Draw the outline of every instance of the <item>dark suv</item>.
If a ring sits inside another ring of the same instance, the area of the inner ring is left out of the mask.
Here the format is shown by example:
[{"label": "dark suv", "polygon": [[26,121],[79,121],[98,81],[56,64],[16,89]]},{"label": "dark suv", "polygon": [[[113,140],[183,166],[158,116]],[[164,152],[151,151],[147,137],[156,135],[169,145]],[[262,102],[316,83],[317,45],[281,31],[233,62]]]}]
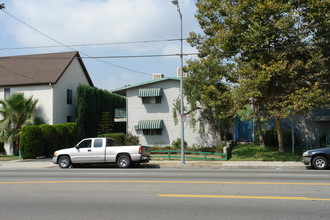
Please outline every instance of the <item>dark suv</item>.
[{"label": "dark suv", "polygon": [[302,161],[305,165],[309,166],[310,164],[313,168],[318,169],[325,169],[328,167],[330,160],[330,148],[319,148],[321,149],[316,149],[305,151],[302,156]]}]

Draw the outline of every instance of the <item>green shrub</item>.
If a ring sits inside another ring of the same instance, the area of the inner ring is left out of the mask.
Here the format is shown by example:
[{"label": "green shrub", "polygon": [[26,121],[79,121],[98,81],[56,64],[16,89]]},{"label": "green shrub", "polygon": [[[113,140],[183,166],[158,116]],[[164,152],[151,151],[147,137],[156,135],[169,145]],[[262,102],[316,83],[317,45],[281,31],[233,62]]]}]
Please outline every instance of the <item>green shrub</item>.
[{"label": "green shrub", "polygon": [[139,143],[139,137],[137,136],[135,136],[130,133],[129,133],[125,135],[124,142],[125,145],[138,145]]},{"label": "green shrub", "polygon": [[72,122],[69,122],[62,124],[67,127],[69,131],[69,146],[71,147],[75,146],[78,142],[79,141],[78,138],[78,128],[77,123]]},{"label": "green shrub", "polygon": [[68,127],[62,124],[57,124],[53,125],[57,132],[59,136],[58,135],[58,139],[59,147],[56,149],[61,149],[70,147],[70,142],[69,131]]},{"label": "green shrub", "polygon": [[59,149],[59,135],[57,131],[54,126],[46,124],[43,124],[39,126],[42,131],[43,136],[44,148],[44,155],[47,156],[52,156],[54,151],[57,151],[55,150]]},{"label": "green shrub", "polygon": [[44,145],[43,139],[43,135],[42,131],[40,127],[35,125],[30,125],[32,126],[24,126],[21,132],[20,141],[21,150],[22,156],[25,159],[31,159],[35,158],[39,156],[43,156],[44,152],[43,151],[44,148],[43,143]]},{"label": "green shrub", "polygon": [[[178,138],[172,142],[172,146],[176,149],[181,149],[181,138]],[[187,143],[188,142],[184,141],[184,148],[187,148]]]},{"label": "green shrub", "polygon": [[101,134],[97,137],[104,137],[111,138],[115,140],[116,145],[120,146],[124,145],[125,139],[125,134],[123,133],[109,133],[105,134]]},{"label": "green shrub", "polygon": [[[112,117],[111,120],[112,121],[115,114],[115,108],[126,108],[126,98],[122,96],[115,94],[111,93],[108,91],[85,85],[79,85],[77,89],[77,119],[79,139],[90,137],[96,137],[98,134],[99,123],[101,119],[102,112],[109,112]],[[125,131],[124,123],[118,125],[117,127],[115,123],[111,123],[110,129],[114,132],[121,132]]]}]

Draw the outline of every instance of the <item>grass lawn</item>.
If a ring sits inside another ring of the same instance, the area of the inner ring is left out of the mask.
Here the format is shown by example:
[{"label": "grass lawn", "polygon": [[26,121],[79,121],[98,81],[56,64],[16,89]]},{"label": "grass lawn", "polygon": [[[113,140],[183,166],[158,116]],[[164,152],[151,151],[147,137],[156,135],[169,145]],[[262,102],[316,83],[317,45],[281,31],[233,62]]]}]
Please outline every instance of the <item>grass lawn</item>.
[{"label": "grass lawn", "polygon": [[302,153],[303,152],[299,151],[294,154],[292,154],[291,149],[286,149],[286,153],[280,154],[278,151],[277,147],[261,147],[257,145],[238,145],[240,146],[235,146],[232,151],[232,156],[230,160],[233,161],[300,161]]},{"label": "grass lawn", "polygon": [[5,161],[18,160],[19,158],[19,156],[14,156],[0,155],[0,161]]}]

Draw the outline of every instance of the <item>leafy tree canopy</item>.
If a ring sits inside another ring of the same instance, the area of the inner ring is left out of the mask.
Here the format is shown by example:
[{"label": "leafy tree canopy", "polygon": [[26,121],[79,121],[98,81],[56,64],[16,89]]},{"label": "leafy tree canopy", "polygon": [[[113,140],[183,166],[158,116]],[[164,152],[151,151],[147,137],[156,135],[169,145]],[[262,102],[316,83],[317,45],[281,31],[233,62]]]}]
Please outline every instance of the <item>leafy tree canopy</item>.
[{"label": "leafy tree canopy", "polygon": [[[330,5],[327,0],[218,0],[198,0],[197,5],[198,10],[196,17],[205,35],[190,33],[189,42],[198,49],[200,59],[189,63],[187,68],[194,76],[201,77],[200,82],[214,77],[230,86],[232,104],[231,109],[232,114],[242,109],[246,108],[247,104],[253,104],[257,110],[250,116],[259,118],[276,117],[279,143],[279,152],[284,152],[279,122],[280,118],[299,113],[304,113],[316,107],[329,105],[330,101],[329,84],[330,75],[329,70],[329,55],[330,51],[329,44],[329,13]],[[196,65],[204,71],[206,75],[196,74]],[[213,70],[208,72],[204,64],[211,64]],[[204,88],[196,84],[194,88]],[[218,99],[225,100],[221,94]],[[210,98],[202,97],[205,101]],[[217,102],[213,96],[213,102]],[[190,87],[195,85],[190,83]]]},{"label": "leafy tree canopy", "polygon": [[35,116],[34,113],[36,105],[38,101],[34,100],[32,96],[30,98],[26,99],[22,93],[13,93],[9,99],[5,100],[0,100],[0,115],[2,119],[0,121],[0,140],[5,142],[8,141],[15,141],[16,148],[18,146],[19,136],[22,129],[24,125],[30,125],[34,123]]}]

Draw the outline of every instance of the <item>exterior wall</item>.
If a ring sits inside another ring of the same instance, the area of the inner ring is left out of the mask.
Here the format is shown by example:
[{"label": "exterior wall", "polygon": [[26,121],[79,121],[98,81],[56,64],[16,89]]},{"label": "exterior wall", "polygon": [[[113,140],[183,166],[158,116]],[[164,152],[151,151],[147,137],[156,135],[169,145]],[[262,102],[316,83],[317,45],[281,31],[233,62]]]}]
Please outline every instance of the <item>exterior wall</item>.
[{"label": "exterior wall", "polygon": [[282,119],[282,126],[283,128],[288,130],[292,128],[291,126],[293,125],[295,133],[298,137],[301,146],[302,145],[306,145],[306,141],[309,140],[311,145],[314,147],[319,147],[320,143],[319,142],[321,137],[324,136],[330,138],[330,121],[316,121],[315,118],[315,113],[313,110],[311,113],[306,116],[300,115],[298,115],[292,116],[286,119]]},{"label": "exterior wall", "polygon": [[[42,117],[46,124],[47,123],[51,124],[52,120],[52,116],[53,94],[53,90],[51,85],[43,85],[39,86],[26,86],[14,87],[10,87],[10,94],[17,93],[24,93],[25,98],[28,98],[32,96],[34,100],[38,100],[38,102],[36,106],[36,117]],[[5,143],[4,147],[7,155],[12,155],[14,154],[13,149],[13,144],[11,143]],[[4,88],[0,88],[0,99],[3,100],[4,98]]]},{"label": "exterior wall", "polygon": [[[179,80],[166,80],[155,83],[144,85],[140,87],[135,87],[127,90],[126,94],[127,98],[127,132],[139,136],[140,143],[144,145],[171,145],[174,140],[181,137],[180,123],[176,125],[175,124],[172,114],[173,104],[175,100],[179,97]],[[215,140],[212,135],[206,130],[203,136],[199,134],[199,124],[196,128],[192,128],[188,123],[185,123],[185,140],[188,144],[188,146],[194,145],[201,145],[205,146],[209,145],[213,145]],[[142,99],[137,96],[139,88],[163,88],[163,94],[161,103],[157,104],[143,104]],[[135,129],[137,127],[139,120],[161,120],[164,122],[164,127],[162,131],[162,135],[143,135],[143,131]]]},{"label": "exterior wall", "polygon": [[[53,119],[52,124],[57,124],[67,122],[67,116],[72,116],[72,121],[76,121],[76,90],[80,83],[81,84],[90,85],[77,58],[75,58],[66,70],[65,72],[59,80],[54,86],[53,84],[54,92],[54,96],[53,115]],[[72,90],[72,104],[67,104],[67,89]]]},{"label": "exterior wall", "polygon": [[11,90],[11,94],[16,93],[24,93],[25,98],[28,98],[32,96],[34,100],[38,100],[38,102],[36,106],[36,117],[40,117],[48,124],[52,124],[52,117],[53,111],[52,113],[53,97],[53,90],[51,85],[42,85],[40,86],[31,86],[11,87],[10,90]]}]

